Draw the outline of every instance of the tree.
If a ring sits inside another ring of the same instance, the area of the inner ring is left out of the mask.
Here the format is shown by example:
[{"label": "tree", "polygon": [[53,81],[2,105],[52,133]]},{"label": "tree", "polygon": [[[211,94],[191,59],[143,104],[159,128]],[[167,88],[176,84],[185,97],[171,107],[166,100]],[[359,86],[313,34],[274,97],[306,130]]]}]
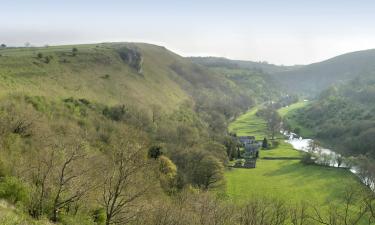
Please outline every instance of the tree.
[{"label": "tree", "polygon": [[87,160],[87,156],[83,148],[85,147],[81,144],[77,144],[76,146],[64,146],[60,147],[60,162],[56,169],[54,185],[55,190],[54,192],[52,208],[52,215],[51,220],[57,223],[60,210],[80,200],[93,186],[93,182],[88,179],[87,176],[90,170],[87,166],[85,166]]},{"label": "tree", "polygon": [[193,184],[200,188],[204,190],[208,190],[209,188],[213,188],[221,185],[222,180],[223,182],[224,174],[224,168],[221,162],[216,158],[210,155],[205,155],[197,164],[193,171],[193,176],[192,178]]},{"label": "tree", "polygon": [[0,46],[1,48],[5,48],[8,47],[4,44],[1,44]]},{"label": "tree", "polygon": [[262,148],[265,149],[269,148],[268,147],[268,141],[266,137],[264,137],[262,144]]},{"label": "tree", "polygon": [[73,49],[72,47],[72,55],[75,56],[77,55],[78,50],[75,46]]},{"label": "tree", "polygon": [[267,130],[269,131],[272,141],[274,138],[276,133],[280,131],[282,122],[282,119],[278,113],[271,104],[266,108],[264,108],[257,111],[256,115],[259,116],[263,117],[266,121],[267,126]]},{"label": "tree", "polygon": [[346,188],[344,195],[343,202],[340,206],[331,204],[328,210],[324,210],[324,213],[321,213],[317,207],[313,207],[314,213],[311,217],[311,219],[321,224],[332,225],[340,224],[351,225],[355,225],[360,224],[361,220],[368,215],[369,211],[368,205],[367,205],[362,196],[363,194],[362,190],[358,190],[358,186],[350,186]]},{"label": "tree", "polygon": [[308,147],[308,151],[315,154],[316,153],[320,153],[321,149],[321,145],[319,141],[315,140],[310,140],[307,149]]},{"label": "tree", "polygon": [[346,159],[340,154],[335,154],[335,160],[338,168],[339,167],[340,167],[344,161]]},{"label": "tree", "polygon": [[151,146],[148,151],[148,157],[151,158],[156,159],[160,157],[163,153],[162,147],[158,145],[154,145],[156,146]]},{"label": "tree", "polygon": [[271,110],[267,113],[266,122],[267,120],[267,127],[269,131],[271,134],[271,139],[274,139],[276,133],[280,131],[281,125],[281,118],[277,111],[273,109],[269,109]]},{"label": "tree", "polygon": [[[106,212],[106,225],[115,224],[126,224],[135,218],[140,211],[139,208],[138,201],[148,190],[150,186],[147,183],[144,177],[147,171],[147,162],[145,159],[145,143],[141,142],[134,133],[136,133],[133,129],[133,131],[126,132],[117,139],[117,143],[112,143],[105,171],[101,203]],[[128,135],[132,133],[134,135]]]},{"label": "tree", "polygon": [[232,136],[225,136],[224,139],[224,145],[226,148],[226,152],[229,159],[229,160],[233,160],[233,158],[237,158],[238,154],[237,153],[237,148],[238,142],[236,138]]},{"label": "tree", "polygon": [[160,177],[160,184],[163,189],[168,193],[173,193],[174,190],[176,185],[177,172],[177,168],[175,164],[168,158],[164,156],[160,156],[159,161],[159,171],[161,176]]}]

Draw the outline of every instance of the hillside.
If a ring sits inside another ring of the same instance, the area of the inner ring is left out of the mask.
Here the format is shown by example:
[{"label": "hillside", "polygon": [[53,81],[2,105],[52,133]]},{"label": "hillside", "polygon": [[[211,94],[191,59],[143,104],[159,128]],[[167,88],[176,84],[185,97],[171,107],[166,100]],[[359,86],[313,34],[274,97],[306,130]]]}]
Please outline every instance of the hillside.
[{"label": "hillside", "polygon": [[[0,198],[9,204],[9,208],[0,208],[0,213],[8,214],[12,217],[33,221],[50,221],[65,224],[104,224],[122,223],[129,217],[134,219],[134,213],[151,208],[154,214],[142,214],[134,224],[155,224],[163,205],[158,203],[191,188],[206,190],[225,188],[224,170],[225,166],[236,150],[234,141],[227,133],[228,122],[254,105],[256,101],[263,101],[264,96],[278,98],[277,89],[269,92],[267,77],[259,76],[252,82],[257,89],[242,87],[222,73],[179,56],[160,46],[138,43],[102,43],[102,44],[21,48],[0,48]],[[119,192],[114,197],[113,192]],[[189,199],[195,197],[189,194]],[[14,208],[14,212],[7,209]]]},{"label": "hillside", "polygon": [[341,55],[325,61],[304,66],[287,71],[277,72],[273,73],[273,77],[281,83],[285,89],[297,93],[309,96],[314,96],[328,87],[334,84],[339,84],[359,76],[365,76],[374,75],[375,67],[375,50],[365,50]]},{"label": "hillside", "polygon": [[254,96],[256,100],[260,103],[274,99],[274,100],[287,95],[287,91],[282,91],[278,82],[269,74],[271,73],[290,70],[295,67],[278,66],[276,65],[265,63],[248,61],[232,60],[224,58],[210,57],[191,57],[190,59],[194,62],[209,68],[210,70],[223,75],[229,80],[233,82],[242,90],[247,92],[249,96]]},{"label": "hillside", "polygon": [[269,74],[280,72],[282,72],[292,70],[299,67],[300,66],[283,66],[272,64],[270,64],[266,62],[257,62],[242,60],[233,60],[224,58],[216,57],[190,57],[191,60],[197,63],[204,65],[208,67],[222,67],[234,69],[245,69],[254,71],[263,72]]},{"label": "hillside", "polygon": [[375,144],[373,139],[375,119],[374,113],[375,107],[375,77],[366,77],[364,78],[358,78],[346,83],[332,87],[322,92],[317,99],[310,104],[300,109],[293,115],[292,120],[296,122],[314,133],[316,137],[327,144],[332,146],[337,150],[347,155],[354,155],[367,154],[375,159],[375,154],[374,150]]}]

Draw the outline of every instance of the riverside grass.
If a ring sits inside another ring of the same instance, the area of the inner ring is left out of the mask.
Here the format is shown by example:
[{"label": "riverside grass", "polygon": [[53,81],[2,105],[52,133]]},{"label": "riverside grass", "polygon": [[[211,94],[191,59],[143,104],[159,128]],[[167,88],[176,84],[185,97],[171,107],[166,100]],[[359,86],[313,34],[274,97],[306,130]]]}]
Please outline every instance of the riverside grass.
[{"label": "riverside grass", "polygon": [[[294,203],[298,203],[304,201],[320,206],[327,206],[331,203],[341,204],[346,188],[352,185],[361,189],[362,185],[356,177],[347,170],[313,165],[304,165],[297,159],[287,159],[292,158],[300,157],[302,153],[296,150],[289,144],[284,142],[283,138],[279,136],[279,145],[276,149],[260,151],[260,158],[255,169],[230,168],[226,173],[227,187],[227,195],[234,201],[240,204],[253,197],[272,197],[279,198]],[[245,135],[251,135],[260,140],[267,135],[265,121],[261,118],[255,115],[257,109],[255,108],[242,115],[229,126],[229,131],[236,133],[240,136]],[[265,158],[287,158],[285,159],[274,159],[270,160]]]}]

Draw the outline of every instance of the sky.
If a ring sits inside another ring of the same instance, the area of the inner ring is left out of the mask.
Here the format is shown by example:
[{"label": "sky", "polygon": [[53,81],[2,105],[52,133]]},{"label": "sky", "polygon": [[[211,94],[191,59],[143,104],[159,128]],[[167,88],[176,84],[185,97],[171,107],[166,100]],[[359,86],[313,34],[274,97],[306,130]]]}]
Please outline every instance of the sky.
[{"label": "sky", "polygon": [[266,61],[270,63],[287,65],[315,63],[348,52],[375,48],[375,1],[371,0],[219,0],[65,0],[0,0],[0,42],[12,46],[21,46],[28,42],[35,46],[105,42],[146,42],[164,46],[183,56],[215,56],[254,61]]}]

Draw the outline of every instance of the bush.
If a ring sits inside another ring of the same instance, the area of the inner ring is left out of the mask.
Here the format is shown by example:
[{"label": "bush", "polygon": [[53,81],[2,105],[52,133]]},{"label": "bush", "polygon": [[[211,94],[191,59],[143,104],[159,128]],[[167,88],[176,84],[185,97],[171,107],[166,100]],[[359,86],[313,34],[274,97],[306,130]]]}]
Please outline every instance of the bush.
[{"label": "bush", "polygon": [[5,199],[14,204],[18,203],[19,202],[27,202],[28,198],[28,190],[24,184],[18,179],[15,177],[6,177],[1,180],[0,185],[0,198],[1,198]]},{"label": "bush", "polygon": [[304,164],[308,165],[315,164],[315,159],[313,154],[309,152],[305,153],[304,153],[301,159],[301,162]]},{"label": "bush", "polygon": [[75,56],[77,55],[78,50],[75,46],[73,49],[72,47],[72,55]]},{"label": "bush", "polygon": [[148,157],[151,158],[156,159],[160,157],[163,153],[163,150],[161,146],[155,145],[157,146],[153,146],[149,148],[148,153]]},{"label": "bush", "polygon": [[106,213],[104,209],[102,208],[98,209],[96,209],[93,213],[93,218],[94,222],[98,225],[102,225],[105,224],[106,218]]}]

